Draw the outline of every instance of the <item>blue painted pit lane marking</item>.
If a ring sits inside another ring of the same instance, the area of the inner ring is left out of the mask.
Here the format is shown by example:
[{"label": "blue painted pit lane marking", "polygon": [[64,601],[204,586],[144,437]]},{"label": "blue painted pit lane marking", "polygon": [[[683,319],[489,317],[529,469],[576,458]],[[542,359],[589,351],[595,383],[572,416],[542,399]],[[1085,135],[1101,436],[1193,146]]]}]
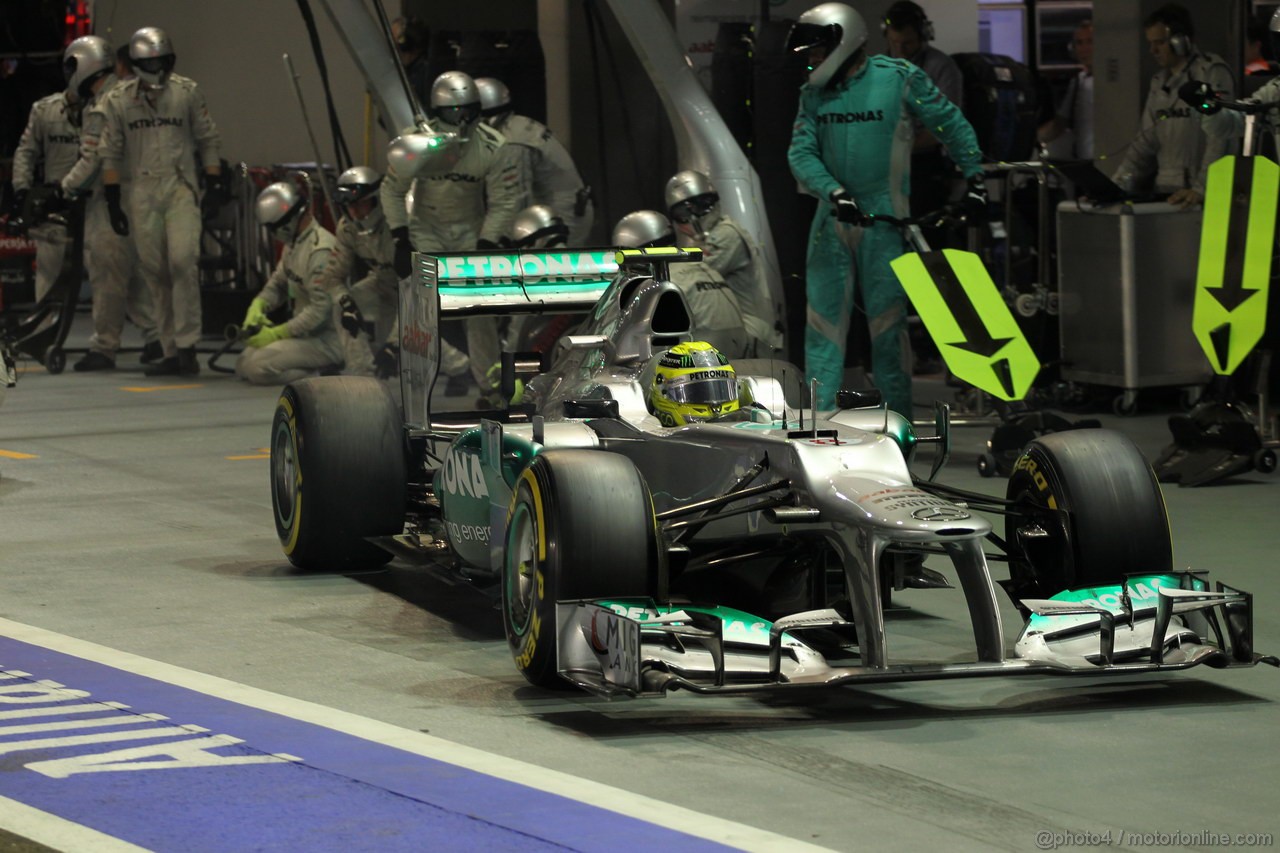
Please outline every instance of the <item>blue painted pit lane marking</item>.
[{"label": "blue painted pit lane marking", "polygon": [[[144,848],[218,851],[269,848],[317,850],[418,850],[439,844],[455,849],[539,851],[554,849],[719,850],[724,845],[759,851],[820,849],[805,843],[408,730],[0,619],[0,769],[0,796],[52,815],[50,832],[71,823]],[[42,841],[28,826],[23,835]],[[8,815],[0,798],[0,821]]]}]

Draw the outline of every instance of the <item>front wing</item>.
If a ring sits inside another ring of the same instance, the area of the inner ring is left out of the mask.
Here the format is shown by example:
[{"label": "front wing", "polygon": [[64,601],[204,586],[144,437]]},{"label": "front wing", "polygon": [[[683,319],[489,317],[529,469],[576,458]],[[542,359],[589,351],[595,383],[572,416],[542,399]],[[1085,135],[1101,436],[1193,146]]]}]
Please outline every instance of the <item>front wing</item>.
[{"label": "front wing", "polygon": [[834,664],[803,637],[810,630],[853,633],[856,628],[834,609],[793,614],[771,623],[727,608],[659,607],[650,602],[564,601],[557,604],[558,670],[561,676],[587,691],[610,698],[660,694],[675,688],[701,693],[742,693],[860,683],[1019,675],[1120,675],[1182,670],[1203,664],[1216,668],[1248,667],[1261,662],[1280,667],[1280,659],[1253,652],[1252,595],[1219,583],[1211,592],[1198,572],[1178,575],[1144,576],[1110,588],[1063,594],[1052,599],[1021,602],[1032,613],[1009,658],[968,663],[890,662],[881,667]]}]

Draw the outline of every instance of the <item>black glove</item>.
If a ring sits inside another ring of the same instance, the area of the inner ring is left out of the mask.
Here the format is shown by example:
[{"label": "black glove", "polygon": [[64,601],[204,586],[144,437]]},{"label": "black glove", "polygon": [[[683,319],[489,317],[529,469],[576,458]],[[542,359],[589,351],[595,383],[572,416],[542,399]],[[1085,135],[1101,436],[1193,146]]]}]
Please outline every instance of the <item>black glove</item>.
[{"label": "black glove", "polygon": [[831,194],[830,199],[834,206],[834,214],[839,222],[865,228],[874,222],[874,218],[864,213],[850,195],[845,190],[836,190]]},{"label": "black glove", "polygon": [[45,185],[44,194],[44,209],[47,216],[64,212],[69,206],[66,198],[59,183],[51,183]]},{"label": "black glove", "polygon": [[20,236],[26,233],[28,226],[23,217],[24,209],[26,205],[27,190],[18,190],[14,194],[6,225],[6,231],[9,236]]},{"label": "black glove", "polygon": [[485,238],[478,238],[476,245],[476,251],[493,251],[501,248],[500,244],[494,242]]},{"label": "black glove", "polygon": [[961,203],[962,212],[967,219],[977,220],[984,217],[988,203],[988,192],[983,175],[974,175],[968,179],[966,194]]},{"label": "black glove", "polygon": [[1221,107],[1216,94],[1208,82],[1189,80],[1179,87],[1178,97],[1194,109],[1206,115],[1211,115],[1219,111]]},{"label": "black glove", "polygon": [[399,366],[399,349],[392,344],[388,343],[375,352],[373,356],[375,375],[381,379],[387,379],[395,376]]},{"label": "black glove", "polygon": [[393,264],[397,277],[401,279],[409,277],[412,272],[412,248],[409,241],[409,231],[407,226],[402,226],[391,230],[395,246],[395,251]]},{"label": "black glove", "polygon": [[121,207],[121,190],[118,184],[104,185],[104,193],[108,209],[111,227],[120,236],[129,236],[129,224],[128,219]]},{"label": "black glove", "polygon": [[341,310],[340,319],[341,326],[353,337],[359,337],[364,327],[364,321],[361,311],[353,298],[348,294],[343,294],[339,299],[339,306]]},{"label": "black glove", "polygon": [[205,173],[205,191],[201,201],[201,208],[202,220],[207,221],[215,218],[228,199],[228,188],[223,173]]}]

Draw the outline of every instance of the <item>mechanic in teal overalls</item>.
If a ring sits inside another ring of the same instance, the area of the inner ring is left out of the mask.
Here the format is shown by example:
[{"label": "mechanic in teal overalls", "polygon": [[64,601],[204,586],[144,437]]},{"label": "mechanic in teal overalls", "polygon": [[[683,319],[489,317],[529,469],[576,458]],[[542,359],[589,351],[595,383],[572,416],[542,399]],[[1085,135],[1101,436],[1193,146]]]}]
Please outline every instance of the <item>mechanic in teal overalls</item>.
[{"label": "mechanic in teal overalls", "polygon": [[807,259],[806,376],[819,381],[817,407],[831,410],[843,378],[845,343],[854,302],[854,281],[859,283],[870,326],[873,375],[890,408],[908,418],[912,416],[910,351],[907,335],[907,297],[888,264],[906,250],[900,230],[885,224],[869,227],[868,213],[908,217],[909,167],[916,116],[944,145],[968,180],[967,212],[977,214],[986,206],[986,192],[980,171],[981,154],[971,125],[922,70],[904,60],[866,55],[867,28],[861,16],[846,4],[831,2],[816,6],[801,15],[790,36],[789,49],[807,54],[810,74],[801,90],[800,104],[788,157],[792,172],[805,190],[831,204],[821,204],[811,227]]}]

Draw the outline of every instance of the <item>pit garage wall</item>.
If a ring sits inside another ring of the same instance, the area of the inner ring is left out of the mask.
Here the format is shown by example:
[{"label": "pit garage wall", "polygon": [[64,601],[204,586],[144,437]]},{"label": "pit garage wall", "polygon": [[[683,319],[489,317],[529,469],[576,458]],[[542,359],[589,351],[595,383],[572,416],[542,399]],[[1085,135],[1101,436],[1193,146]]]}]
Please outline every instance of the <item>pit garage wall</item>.
[{"label": "pit garage wall", "polygon": [[[125,42],[135,30],[146,25],[163,27],[172,37],[177,58],[176,72],[198,81],[222,136],[224,157],[233,162],[244,161],[254,165],[311,161],[315,158],[303,125],[295,91],[280,56],[287,51],[293,59],[323,159],[331,163],[334,155],[322,87],[302,17],[293,0],[218,0],[212,3],[175,2],[171,0],[98,0],[94,5],[95,32],[115,45]],[[335,104],[351,155],[358,164],[369,150],[369,164],[382,170],[388,137],[374,122],[367,144],[365,136],[365,90],[363,81],[319,2],[311,3],[325,54]]]}]

